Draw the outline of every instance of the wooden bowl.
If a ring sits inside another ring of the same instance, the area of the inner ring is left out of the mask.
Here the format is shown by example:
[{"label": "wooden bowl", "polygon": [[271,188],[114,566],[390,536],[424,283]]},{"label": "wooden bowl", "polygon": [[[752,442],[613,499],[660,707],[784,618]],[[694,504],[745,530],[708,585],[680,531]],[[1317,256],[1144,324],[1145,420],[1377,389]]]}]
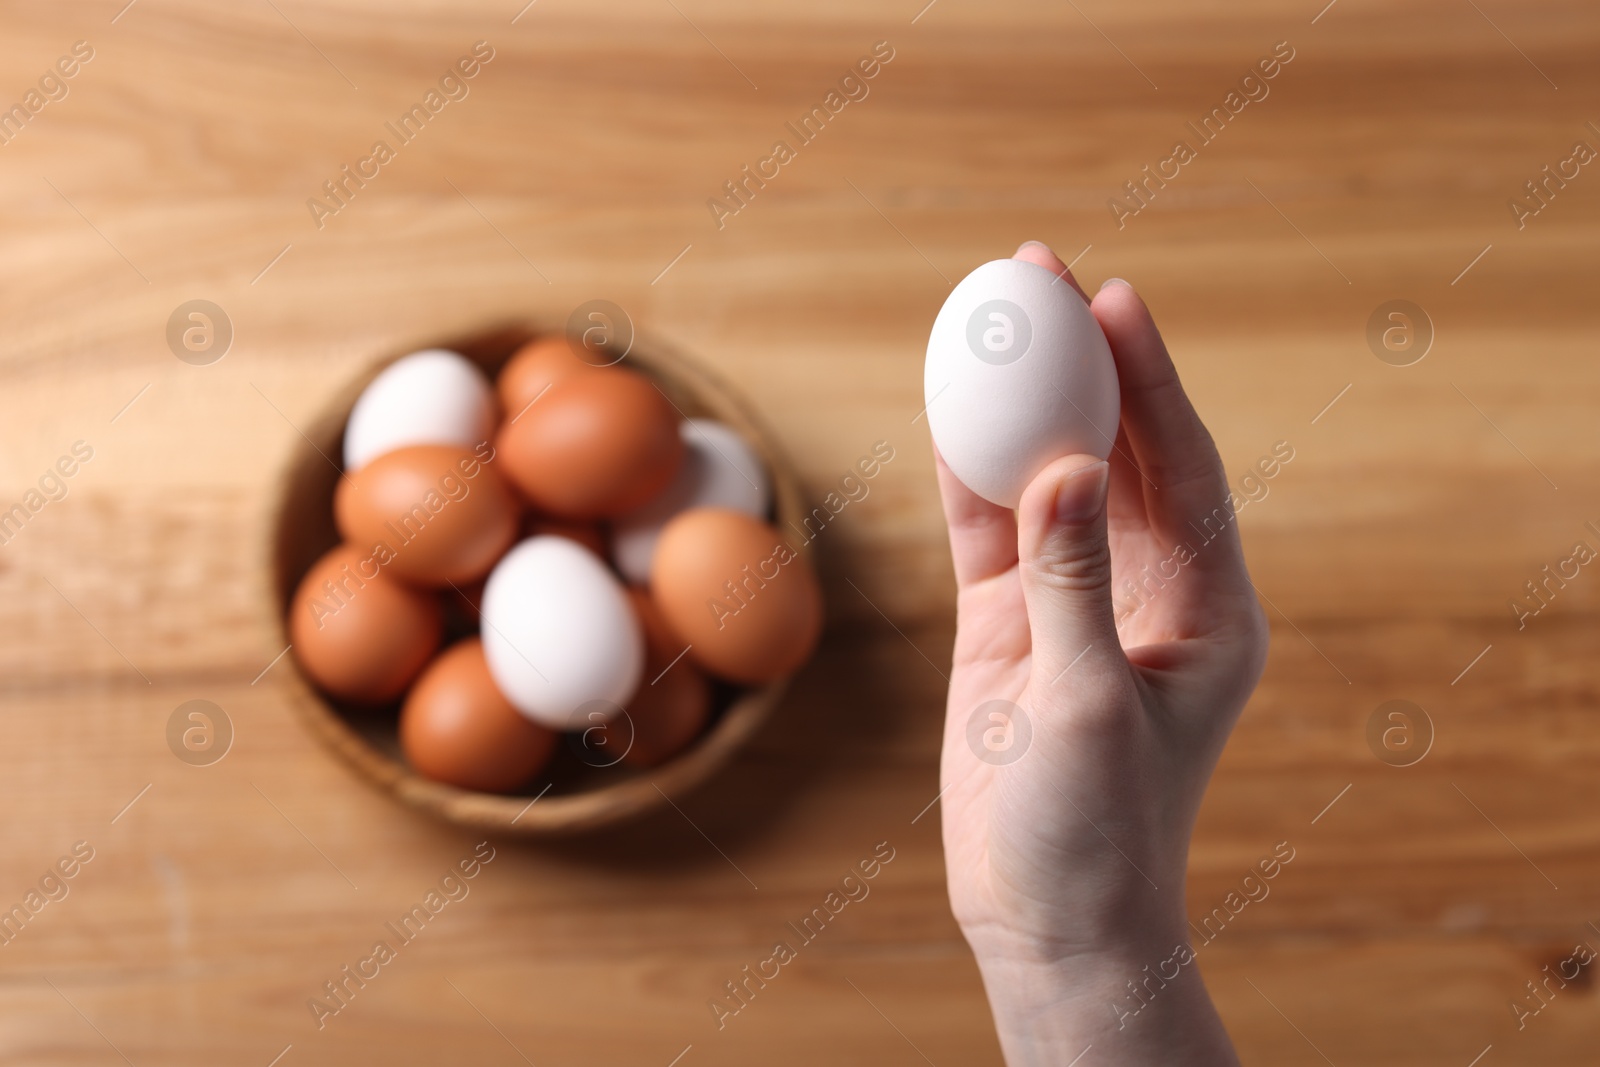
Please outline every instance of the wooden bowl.
[{"label": "wooden bowl", "polygon": [[[292,704],[312,733],[366,778],[407,804],[449,822],[500,833],[528,836],[569,835],[629,820],[666,805],[668,798],[699,786],[726,764],[772,712],[786,686],[787,678],[755,690],[717,686],[718,702],[710,727],[690,748],[666,763],[642,772],[618,765],[599,770],[584,766],[562,743],[556,761],[519,795],[479,793],[428,780],[416,774],[403,760],[397,738],[397,706],[375,712],[338,705],[313,688],[290,655],[286,657]],[[282,478],[270,544],[270,577],[281,643],[289,644],[287,614],[296,586],[312,564],[339,541],[331,503],[341,472],[343,430],[361,390],[393,359],[384,359],[343,390],[303,436]],[[764,425],[726,385],[712,374],[659,345],[636,342],[621,364],[651,377],[686,417],[712,417],[739,431],[762,456],[772,481],[775,526],[799,529],[805,512],[798,480]],[[493,376],[514,351],[534,336],[558,331],[512,327],[471,337],[417,345],[411,350],[438,346],[462,353]]]}]

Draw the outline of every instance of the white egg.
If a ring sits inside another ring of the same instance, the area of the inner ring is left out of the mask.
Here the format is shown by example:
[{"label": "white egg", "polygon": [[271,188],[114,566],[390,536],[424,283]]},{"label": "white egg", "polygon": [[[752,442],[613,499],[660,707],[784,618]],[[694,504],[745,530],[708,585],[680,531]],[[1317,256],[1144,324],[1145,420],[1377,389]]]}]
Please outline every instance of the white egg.
[{"label": "white egg", "polygon": [[622,574],[635,583],[647,583],[660,530],[676,514],[693,507],[718,507],[734,509],[764,520],[770,504],[770,484],[760,457],[741,435],[723,423],[705,419],[692,419],[680,424],[680,434],[687,449],[676,477],[661,494],[635,512],[613,521],[613,559]]},{"label": "white egg", "polygon": [[404,356],[381,371],[363,391],[351,411],[344,437],[345,471],[354,472],[382,454],[410,445],[431,444],[458,445],[470,449],[492,437],[497,412],[492,388],[481,368],[459,354],[432,348]]},{"label": "white egg", "polygon": [[595,553],[565,537],[537,535],[514,546],[491,571],[482,598],[482,640],[490,674],[505,697],[529,719],[556,730],[589,726],[614,714],[635,693],[643,667],[644,647],[641,626],[621,585]]},{"label": "white egg", "polygon": [[1047,269],[1022,260],[1002,259],[979,266],[954,288],[937,316],[929,339],[925,367],[925,399],[932,438],[952,472],[977,494],[999,505],[1016,508],[1027,484],[1051,461],[1070,454],[1092,454],[1103,459],[1110,455],[1121,411],[1114,360],[1100,326],[1075,290]]}]

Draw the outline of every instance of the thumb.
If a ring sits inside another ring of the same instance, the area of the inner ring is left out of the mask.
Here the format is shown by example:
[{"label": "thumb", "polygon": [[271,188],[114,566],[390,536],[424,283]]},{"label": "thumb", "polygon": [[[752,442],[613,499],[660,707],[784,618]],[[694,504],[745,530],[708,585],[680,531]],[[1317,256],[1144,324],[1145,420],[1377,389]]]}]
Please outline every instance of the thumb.
[{"label": "thumb", "polygon": [[1034,478],[1023,494],[1018,513],[1020,571],[1032,638],[1035,673],[1053,681],[1092,646],[1101,658],[1109,650],[1120,651],[1111,601],[1111,559],[1107,535],[1106,501],[1109,478],[1109,464],[1086,454],[1057,459]]}]

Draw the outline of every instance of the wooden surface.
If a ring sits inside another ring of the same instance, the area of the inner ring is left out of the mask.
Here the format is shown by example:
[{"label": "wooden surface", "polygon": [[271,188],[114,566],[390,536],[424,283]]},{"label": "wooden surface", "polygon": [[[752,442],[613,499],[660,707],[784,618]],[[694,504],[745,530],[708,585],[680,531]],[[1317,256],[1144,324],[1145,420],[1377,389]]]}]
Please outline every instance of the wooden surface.
[{"label": "wooden surface", "polygon": [[[1278,840],[1297,858],[1199,959],[1247,1064],[1589,1064],[1600,1030],[1590,984],[1572,982],[1520,1031],[1508,1003],[1582,939],[1600,945],[1595,626],[1600,576],[1584,569],[1520,633],[1507,602],[1600,520],[1600,366],[1594,358],[1600,170],[1586,166],[1520,231],[1506,202],[1581,139],[1600,148],[1600,13],[1587,1],[1307,2],[969,3],[911,3],[539,2],[465,4],[149,1],[40,5],[10,0],[0,16],[0,99],[17,99],[78,39],[95,56],[0,154],[0,506],[9,506],[80,439],[95,455],[1,552],[0,902],[15,902],[78,840],[95,856],[0,952],[0,1062],[33,1064],[414,1063],[658,1064],[999,1062],[980,984],[944,896],[933,795],[953,596],[923,422],[920,366],[927,327],[953,279],[1031,236],[1055,242],[1088,283],[1132,278],[1149,299],[1236,480],[1280,440],[1296,455],[1241,517],[1254,576],[1274,615],[1272,660],[1207,796],[1191,858],[1190,914],[1207,913]],[[494,862],[320,1032],[307,1004],[477,842],[398,807],[324,752],[290,715],[274,660],[264,545],[272,487],[306,420],[376,355],[527,314],[555,319],[600,296],[724,374],[766,415],[818,498],[880,439],[897,457],[817,541],[831,624],[822,651],[737,767],[644,826],[557,847],[498,842]],[[897,851],[874,885],[720,1032],[706,1005],[880,840]],[[705,204],[882,39],[896,52],[869,87],[720,231]],[[305,203],[481,38],[496,58],[319,231]],[[1121,230],[1105,204],[1283,39],[1296,58]],[[1413,767],[1388,767],[1367,747],[1367,719],[1389,698],[1419,703],[1437,727],[1431,752]],[[1367,349],[1367,316],[1396,297],[1424,306],[1438,336],[1420,364],[1394,368]],[[193,297],[223,305],[237,336],[220,363],[191,367],[166,348],[168,314]],[[237,737],[221,763],[189,767],[166,747],[168,715],[196,697],[225,708]]]}]

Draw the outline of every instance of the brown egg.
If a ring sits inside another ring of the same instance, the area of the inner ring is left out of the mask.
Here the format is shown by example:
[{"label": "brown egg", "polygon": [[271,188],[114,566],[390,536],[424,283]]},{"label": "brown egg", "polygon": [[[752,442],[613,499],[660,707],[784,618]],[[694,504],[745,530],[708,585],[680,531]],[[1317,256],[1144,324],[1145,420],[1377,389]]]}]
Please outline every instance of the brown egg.
[{"label": "brown egg", "polygon": [[618,515],[642,505],[666,487],[682,461],[684,446],[679,433],[677,412],[654,384],[642,376],[620,368],[595,369],[557,381],[537,404],[502,428],[495,444],[505,474],[534,506],[548,514],[571,519],[594,519]]},{"label": "brown egg", "polygon": [[480,638],[469,638],[454,645],[433,661],[411,690],[402,709],[399,726],[401,745],[410,763],[422,776],[465,789],[489,792],[508,792],[523,784],[548,762],[558,735],[522,716],[504,697],[491,679]]},{"label": "brown egg", "polygon": [[765,684],[798,669],[814,650],[822,625],[821,593],[808,559],[795,551],[772,527],[743,513],[721,508],[694,508],[677,515],[662,530],[653,560],[651,592],[669,626],[691,646],[689,656],[713,675],[742,684]]},{"label": "brown egg", "polygon": [[603,560],[609,558],[606,540],[599,527],[592,523],[561,519],[534,514],[524,520],[522,527],[522,538],[545,535],[561,536],[577,542],[589,549]]},{"label": "brown egg", "polygon": [[596,368],[573,352],[576,346],[564,333],[535,338],[518,350],[502,368],[496,382],[496,388],[506,419],[517,418],[554,383],[567,377]]},{"label": "brown egg", "polygon": [[387,573],[419,585],[439,587],[470,582],[485,575],[512,544],[516,536],[520,512],[518,502],[495,467],[468,449],[444,445],[417,445],[385,453],[339,483],[334,500],[336,523],[348,542],[379,553]]},{"label": "brown egg", "polygon": [[627,591],[644,631],[646,651],[645,667],[638,691],[625,708],[633,727],[633,741],[622,761],[638,767],[655,767],[685,749],[703,730],[711,709],[711,688],[709,680],[688,657],[680,657],[686,643],[674,634],[647,590],[633,586]]},{"label": "brown egg", "polygon": [[308,677],[329,695],[358,704],[381,705],[399,697],[437,649],[441,635],[441,611],[435,596],[397,582],[367,551],[341,544],[316,562],[301,581],[289,609],[289,631],[295,658]]}]

